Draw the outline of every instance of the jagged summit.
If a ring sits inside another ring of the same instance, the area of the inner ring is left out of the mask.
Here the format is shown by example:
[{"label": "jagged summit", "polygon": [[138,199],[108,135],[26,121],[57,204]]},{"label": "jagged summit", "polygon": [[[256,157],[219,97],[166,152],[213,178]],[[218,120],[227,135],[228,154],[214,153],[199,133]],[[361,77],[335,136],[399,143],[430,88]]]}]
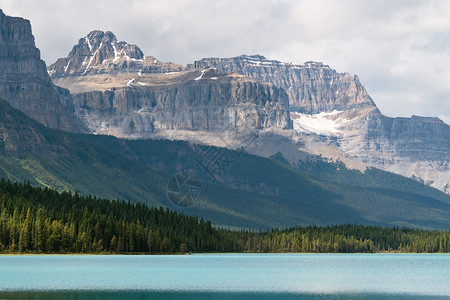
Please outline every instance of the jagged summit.
[{"label": "jagged summit", "polygon": [[121,41],[119,42],[114,34],[109,31],[104,32],[102,31],[96,30],[91,32],[85,37],[80,39],[77,46],[74,47],[71,53],[69,53],[69,58],[78,55],[84,56],[85,55],[92,56],[98,59],[97,63],[103,63],[111,60],[116,61],[122,58],[129,60],[136,60],[143,59],[144,55],[138,46]]},{"label": "jagged summit", "polygon": [[53,78],[73,76],[93,75],[126,72],[158,73],[180,71],[182,67],[174,64],[161,62],[151,56],[144,57],[144,54],[138,46],[124,41],[118,41],[115,35],[110,31],[105,32],[98,30],[94,30],[78,41],[66,58],[61,58],[47,68],[49,75]]}]

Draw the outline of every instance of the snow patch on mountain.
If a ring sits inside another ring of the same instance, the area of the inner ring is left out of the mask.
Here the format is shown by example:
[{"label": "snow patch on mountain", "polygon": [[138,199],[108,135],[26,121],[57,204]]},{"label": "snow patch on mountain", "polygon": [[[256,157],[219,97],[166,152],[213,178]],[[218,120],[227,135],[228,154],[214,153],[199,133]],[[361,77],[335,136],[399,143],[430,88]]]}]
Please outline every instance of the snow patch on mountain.
[{"label": "snow patch on mountain", "polygon": [[133,86],[135,79],[136,78],[132,78],[132,79],[128,81],[127,86],[129,87]]},{"label": "snow patch on mountain", "polygon": [[194,79],[196,81],[201,80],[206,71],[207,70],[202,70],[201,73],[201,75]]},{"label": "snow patch on mountain", "polygon": [[320,135],[331,136],[339,136],[343,134],[341,128],[348,120],[336,116],[343,112],[335,110],[329,113],[325,112],[322,112],[318,114],[307,114],[291,112],[291,118],[293,121],[293,127],[295,131],[300,133],[303,132],[312,133]]}]

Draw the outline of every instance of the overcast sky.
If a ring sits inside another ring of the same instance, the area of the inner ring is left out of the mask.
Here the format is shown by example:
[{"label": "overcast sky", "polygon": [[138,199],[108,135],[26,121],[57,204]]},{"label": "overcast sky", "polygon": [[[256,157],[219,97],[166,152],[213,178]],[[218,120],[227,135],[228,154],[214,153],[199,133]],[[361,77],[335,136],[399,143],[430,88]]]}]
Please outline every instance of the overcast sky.
[{"label": "overcast sky", "polygon": [[413,115],[438,116],[450,125],[450,1],[376,0],[171,0],[0,0],[0,6],[6,15],[21,16],[31,21],[34,36],[43,59],[50,64],[60,57],[65,57],[79,39],[94,29],[114,32],[118,39],[138,45],[146,55],[152,55],[163,61],[186,64],[204,57],[230,57],[242,54],[260,54],[272,59],[301,64],[310,60],[323,62],[339,72],[346,72],[357,75],[383,113],[389,116],[409,116]]}]

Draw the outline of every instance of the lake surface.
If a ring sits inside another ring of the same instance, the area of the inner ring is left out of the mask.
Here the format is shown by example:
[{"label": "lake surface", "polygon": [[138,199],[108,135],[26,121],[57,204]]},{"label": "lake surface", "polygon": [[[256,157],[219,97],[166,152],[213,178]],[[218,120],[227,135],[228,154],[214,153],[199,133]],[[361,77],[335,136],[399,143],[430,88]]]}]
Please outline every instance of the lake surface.
[{"label": "lake surface", "polygon": [[0,256],[0,299],[300,299],[428,299],[432,297],[446,299],[450,299],[450,255],[446,254],[200,254],[198,255],[146,256],[116,255],[107,256],[95,255],[56,255]]}]

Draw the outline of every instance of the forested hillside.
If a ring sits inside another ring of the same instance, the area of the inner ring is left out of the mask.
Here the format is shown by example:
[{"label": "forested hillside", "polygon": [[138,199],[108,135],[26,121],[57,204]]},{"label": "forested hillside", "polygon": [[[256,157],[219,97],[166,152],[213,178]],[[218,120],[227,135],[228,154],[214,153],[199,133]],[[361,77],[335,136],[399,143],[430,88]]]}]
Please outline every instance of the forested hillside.
[{"label": "forested hillside", "polygon": [[118,201],[111,201],[90,196],[82,196],[68,192],[61,193],[47,188],[35,188],[28,184],[18,184],[0,180],[0,253],[167,253],[204,252],[339,252],[350,253],[357,252],[370,253],[384,251],[413,252],[450,252],[450,233],[446,231],[427,231],[402,228],[387,228],[367,226],[346,225],[323,227],[310,226],[305,228],[297,228],[264,232],[234,231],[213,228],[211,222],[192,216],[186,216],[167,209],[150,208],[142,204],[134,204]]},{"label": "forested hillside", "polygon": [[68,192],[61,193],[47,188],[35,188],[28,184],[14,184],[1,180],[0,185],[0,199],[1,203],[0,226],[0,250],[10,252],[65,253],[87,253],[104,251],[117,252],[171,252],[192,250],[200,252],[218,250],[220,236],[218,231],[213,229],[210,222],[200,221],[195,217],[182,215],[164,208],[150,208],[145,205],[99,199],[90,196],[86,197]]}]

